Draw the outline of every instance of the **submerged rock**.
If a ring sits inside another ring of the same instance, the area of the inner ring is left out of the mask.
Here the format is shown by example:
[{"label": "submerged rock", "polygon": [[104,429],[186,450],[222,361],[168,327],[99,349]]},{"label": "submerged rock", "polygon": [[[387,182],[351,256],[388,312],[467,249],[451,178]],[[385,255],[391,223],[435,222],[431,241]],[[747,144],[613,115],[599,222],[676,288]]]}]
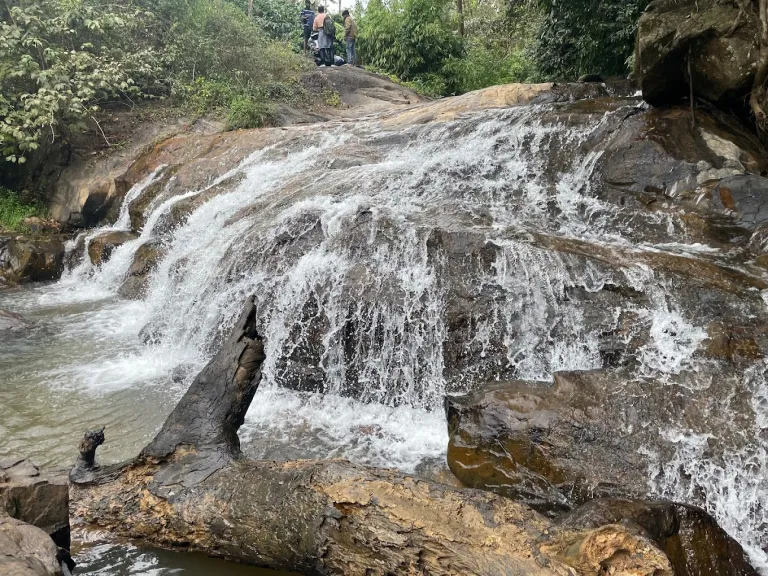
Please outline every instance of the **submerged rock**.
[{"label": "submerged rock", "polygon": [[111,231],[99,235],[89,241],[87,252],[91,262],[96,266],[104,263],[108,260],[115,248],[123,244],[136,238],[137,234],[127,231]]},{"label": "submerged rock", "polygon": [[672,103],[688,96],[687,68],[689,57],[693,81],[693,91],[696,96],[722,104],[732,103],[737,106],[744,105],[740,100],[750,89],[754,77],[759,50],[758,21],[749,1],[747,11],[741,11],[738,2],[710,2],[703,4],[694,0],[653,0],[639,21],[636,48],[636,73],[645,99],[655,105]]},{"label": "submerged rock", "polygon": [[30,326],[30,323],[21,315],[4,309],[0,309],[0,333],[7,332],[18,332]]},{"label": "submerged rock", "polygon": [[707,457],[715,461],[742,447],[742,434],[758,426],[751,409],[751,389],[739,374],[683,375],[664,381],[637,377],[621,372],[593,371],[555,373],[554,384],[517,381],[493,383],[468,396],[448,396],[445,402],[449,431],[448,465],[465,486],[488,490],[524,502],[541,511],[553,515],[585,503],[593,498],[610,497],[646,498],[652,495],[649,479],[658,463],[672,459],[678,447],[675,437],[666,431],[686,427],[689,434],[709,435]]}]

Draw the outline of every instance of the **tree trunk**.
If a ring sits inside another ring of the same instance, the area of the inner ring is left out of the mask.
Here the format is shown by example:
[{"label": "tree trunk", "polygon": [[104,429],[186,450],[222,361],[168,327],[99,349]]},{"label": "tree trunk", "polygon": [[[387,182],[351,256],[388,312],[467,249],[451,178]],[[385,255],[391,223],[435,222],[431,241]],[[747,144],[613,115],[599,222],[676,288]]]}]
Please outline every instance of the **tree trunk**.
[{"label": "tree trunk", "polygon": [[254,564],[312,574],[431,574],[560,576],[597,573],[672,576],[668,558],[647,537],[619,524],[591,530],[559,532],[547,518],[520,504],[485,492],[455,489],[392,471],[368,468],[340,460],[284,462],[249,461],[241,456],[237,434],[261,378],[264,345],[255,330],[255,314],[252,301],[240,317],[228,341],[198,376],[157,435],[135,460],[118,466],[100,467],[94,458],[97,447],[104,442],[104,431],[86,433],[75,468],[70,472],[72,516],[117,534],[152,544],[194,550]]},{"label": "tree trunk", "polygon": [[253,0],[248,0],[247,13],[249,19],[253,18],[252,17],[253,11]]},{"label": "tree trunk", "polygon": [[459,17],[459,34],[462,38],[465,36],[464,21],[463,0],[457,0],[457,10]]}]

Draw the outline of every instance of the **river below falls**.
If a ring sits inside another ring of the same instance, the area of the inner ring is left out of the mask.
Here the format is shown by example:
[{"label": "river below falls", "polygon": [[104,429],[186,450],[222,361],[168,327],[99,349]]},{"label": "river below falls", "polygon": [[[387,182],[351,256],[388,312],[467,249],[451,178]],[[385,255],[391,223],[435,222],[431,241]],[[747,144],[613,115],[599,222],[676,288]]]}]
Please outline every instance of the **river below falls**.
[{"label": "river below falls", "polygon": [[[0,406],[4,407],[0,428],[0,456],[25,455],[43,469],[68,468],[73,462],[84,430],[106,427],[107,441],[97,456],[105,464],[132,458],[148,443],[206,360],[183,348],[171,349],[142,344],[138,334],[144,322],[143,303],[126,301],[65,279],[60,283],[34,285],[0,293],[0,307],[21,313],[34,325],[24,332],[0,335]],[[443,415],[404,407],[398,409],[363,404],[347,398],[297,393],[272,387],[258,391],[241,434],[244,450],[250,457],[275,459],[341,457],[368,464],[397,467],[411,472],[424,462],[442,461],[447,439]],[[83,534],[74,537],[78,574],[130,576],[277,574],[196,556],[140,548],[115,542],[83,541]]]}]

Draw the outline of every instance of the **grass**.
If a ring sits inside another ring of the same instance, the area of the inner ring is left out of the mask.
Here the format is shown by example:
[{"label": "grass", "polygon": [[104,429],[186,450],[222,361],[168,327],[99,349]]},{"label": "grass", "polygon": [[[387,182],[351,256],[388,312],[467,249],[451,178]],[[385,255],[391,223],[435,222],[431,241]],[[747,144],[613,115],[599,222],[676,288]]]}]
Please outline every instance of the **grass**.
[{"label": "grass", "polygon": [[32,216],[42,217],[46,217],[46,209],[41,205],[36,203],[32,204],[23,203],[17,192],[0,187],[0,230],[9,231],[21,231],[24,229],[23,220]]}]

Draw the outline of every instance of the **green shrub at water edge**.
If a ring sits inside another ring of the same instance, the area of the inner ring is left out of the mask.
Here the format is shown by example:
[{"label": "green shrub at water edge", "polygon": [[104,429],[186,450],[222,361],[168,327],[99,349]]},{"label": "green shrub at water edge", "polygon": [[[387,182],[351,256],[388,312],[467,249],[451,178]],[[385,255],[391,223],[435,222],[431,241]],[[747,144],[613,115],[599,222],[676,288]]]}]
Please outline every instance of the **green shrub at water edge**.
[{"label": "green shrub at water edge", "polygon": [[241,129],[256,128],[268,125],[272,116],[270,107],[265,103],[249,96],[243,96],[241,95],[234,98],[230,104],[227,119],[227,127],[230,129]]},{"label": "green shrub at water edge", "polygon": [[21,201],[18,193],[0,187],[0,231],[4,230],[9,231],[19,231],[22,227],[22,221],[26,218],[34,216],[44,217],[46,213],[45,209],[42,205],[36,204],[27,204]]}]

